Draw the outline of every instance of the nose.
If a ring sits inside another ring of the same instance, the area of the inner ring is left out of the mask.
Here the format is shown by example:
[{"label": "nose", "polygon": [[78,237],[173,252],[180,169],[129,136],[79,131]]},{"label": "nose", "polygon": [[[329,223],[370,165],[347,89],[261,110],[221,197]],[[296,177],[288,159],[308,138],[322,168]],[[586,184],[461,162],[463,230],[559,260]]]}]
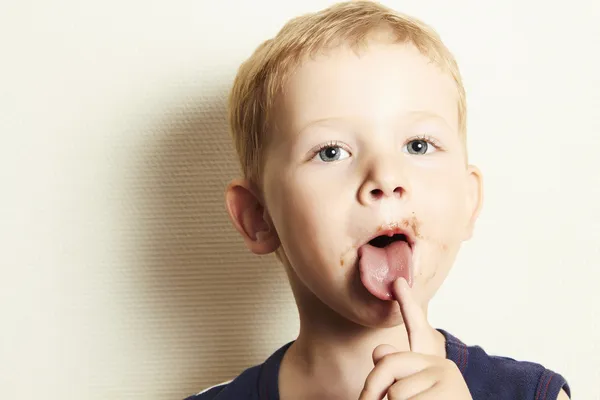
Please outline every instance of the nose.
[{"label": "nose", "polygon": [[404,199],[407,195],[408,187],[408,182],[405,175],[406,171],[398,161],[399,156],[397,154],[391,157],[381,157],[373,161],[367,170],[364,180],[358,192],[358,197],[361,204],[366,205],[374,204],[386,198]]}]

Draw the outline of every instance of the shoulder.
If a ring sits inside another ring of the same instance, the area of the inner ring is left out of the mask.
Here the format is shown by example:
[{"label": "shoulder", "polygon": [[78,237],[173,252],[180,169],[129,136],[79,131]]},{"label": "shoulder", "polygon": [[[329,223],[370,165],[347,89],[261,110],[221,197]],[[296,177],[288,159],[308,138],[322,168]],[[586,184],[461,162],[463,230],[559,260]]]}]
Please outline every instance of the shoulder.
[{"label": "shoulder", "polygon": [[483,393],[505,396],[501,398],[516,398],[542,400],[556,400],[561,389],[570,392],[567,383],[564,377],[540,364],[526,361],[518,361],[511,358],[488,355],[480,346],[469,347],[469,365],[467,369],[467,375],[474,381],[474,386]]},{"label": "shoulder", "polygon": [[259,400],[259,392],[261,398],[276,398],[279,366],[285,352],[293,342],[289,342],[282,346],[267,358],[262,364],[256,365],[247,369],[233,380],[210,387],[200,392],[185,399],[186,400]]},{"label": "shoulder", "polygon": [[247,369],[241,374],[232,380],[215,385],[205,389],[196,394],[189,396],[184,400],[223,400],[254,399],[257,395],[256,391],[261,364]]},{"label": "shoulder", "polygon": [[447,348],[448,358],[452,359],[459,367],[471,392],[474,400],[493,398],[498,400],[503,399],[559,400],[568,399],[570,395],[570,389],[564,377],[540,364],[527,361],[519,361],[512,358],[490,355],[480,346],[468,346],[446,333],[447,341]]},{"label": "shoulder", "polygon": [[198,393],[185,398],[184,400],[212,400],[232,381],[228,381],[206,388]]}]

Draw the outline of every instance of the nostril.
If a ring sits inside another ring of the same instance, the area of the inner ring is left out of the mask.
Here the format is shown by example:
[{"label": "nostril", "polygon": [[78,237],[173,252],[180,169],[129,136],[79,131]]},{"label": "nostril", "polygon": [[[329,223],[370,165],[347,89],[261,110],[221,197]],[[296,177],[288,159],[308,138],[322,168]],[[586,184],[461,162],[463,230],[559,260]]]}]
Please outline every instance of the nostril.
[{"label": "nostril", "polygon": [[[377,200],[380,199],[386,195],[384,191],[380,189],[374,189],[370,191],[372,198]],[[394,195],[398,196],[402,196],[405,190],[401,187],[396,187],[393,192]]]},{"label": "nostril", "polygon": [[379,198],[383,197],[383,191],[379,189],[373,189],[372,191],[371,189],[371,194],[374,199],[381,199]]}]

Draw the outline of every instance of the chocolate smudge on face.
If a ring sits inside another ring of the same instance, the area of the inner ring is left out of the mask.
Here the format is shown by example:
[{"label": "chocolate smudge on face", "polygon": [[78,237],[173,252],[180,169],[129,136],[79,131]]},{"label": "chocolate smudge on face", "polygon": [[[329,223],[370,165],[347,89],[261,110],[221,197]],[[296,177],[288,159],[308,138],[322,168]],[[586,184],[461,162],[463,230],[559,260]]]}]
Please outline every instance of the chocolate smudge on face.
[{"label": "chocolate smudge on face", "polygon": [[428,282],[432,281],[436,276],[438,272],[439,266],[435,268],[432,275],[429,277]]},{"label": "chocolate smudge on face", "polygon": [[[399,223],[394,223],[387,225],[382,224],[378,225],[376,231],[382,231],[388,228],[401,227],[407,230],[412,231],[415,239],[424,239],[420,232],[419,226],[419,222],[415,215],[415,211],[411,211],[412,217],[408,219],[406,219]],[[352,250],[356,250],[360,244],[353,244],[355,245],[349,246],[347,250],[343,252],[340,258],[340,267],[343,267],[345,264],[345,255]],[[445,244],[441,244],[442,251],[446,251],[449,247]]]},{"label": "chocolate smudge on face", "polygon": [[358,247],[357,243],[352,245],[347,247],[342,253],[340,257],[340,267],[344,267],[345,263],[346,265],[346,261],[345,259],[349,252],[350,253],[351,251],[355,251]]},{"label": "chocolate smudge on face", "polygon": [[402,221],[402,225],[404,228],[412,230],[413,233],[416,239],[423,239],[423,238],[420,233],[419,226],[419,222],[413,212],[413,216],[410,219]]}]

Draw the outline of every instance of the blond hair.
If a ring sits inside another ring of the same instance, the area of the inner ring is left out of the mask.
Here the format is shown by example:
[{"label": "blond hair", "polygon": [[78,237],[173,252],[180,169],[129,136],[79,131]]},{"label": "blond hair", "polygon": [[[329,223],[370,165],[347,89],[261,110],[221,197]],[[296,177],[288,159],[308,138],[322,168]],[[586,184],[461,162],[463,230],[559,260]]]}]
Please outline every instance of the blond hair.
[{"label": "blond hair", "polygon": [[244,177],[260,185],[263,162],[262,150],[265,146],[267,134],[272,128],[271,117],[275,98],[282,90],[290,73],[308,56],[314,56],[316,52],[342,44],[348,45],[354,49],[366,44],[372,34],[383,29],[390,32],[394,41],[398,43],[412,43],[424,55],[446,72],[450,74],[456,83],[458,92],[458,108],[459,132],[463,138],[466,134],[466,97],[458,66],[452,54],[442,42],[438,34],[429,26],[417,19],[397,12],[380,4],[370,1],[350,1],[336,4],[319,12],[307,14],[290,20],[278,33],[275,37],[262,43],[249,58],[240,66],[229,97],[229,123],[236,150],[239,157]]}]

